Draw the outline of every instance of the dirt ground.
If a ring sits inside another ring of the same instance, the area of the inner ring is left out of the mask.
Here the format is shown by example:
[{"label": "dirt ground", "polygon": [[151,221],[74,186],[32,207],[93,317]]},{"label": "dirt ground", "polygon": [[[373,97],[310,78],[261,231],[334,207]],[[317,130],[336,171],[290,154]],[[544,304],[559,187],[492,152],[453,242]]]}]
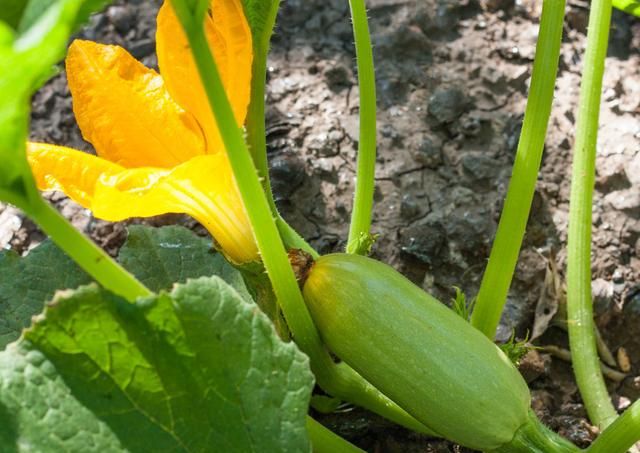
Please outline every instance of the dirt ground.
[{"label": "dirt ground", "polygon": [[[391,264],[442,301],[449,301],[456,285],[472,297],[477,291],[494,234],[510,174],[524,110],[540,16],[542,0],[368,0],[377,72],[379,114],[377,186],[373,231],[381,235],[374,248],[374,256]],[[358,137],[358,92],[347,0],[285,0],[282,5],[269,66],[268,105],[268,140],[274,189],[280,209],[293,226],[323,253],[342,249],[347,235],[354,185],[355,153]],[[566,356],[567,340],[561,321],[563,295],[571,156],[588,10],[587,0],[569,0],[556,94],[543,162],[525,242],[498,339],[505,342],[514,330],[517,337],[534,336],[533,344],[542,347],[527,354],[520,368],[532,389],[534,409],[550,427],[583,447],[597,434],[588,423]],[[608,381],[615,405],[622,410],[640,396],[640,123],[640,20],[614,11],[600,122],[593,231],[593,287],[598,326],[610,351]],[[149,66],[158,65],[154,52],[155,14],[160,1],[117,1],[80,33],[81,38],[122,45]],[[319,417],[332,429],[370,452],[432,452],[465,451],[448,443],[413,434],[348,405],[335,414]],[[64,71],[41,90],[33,101],[33,139],[90,150],[75,125]],[[125,238],[124,225],[101,222],[58,193],[50,197],[66,216],[114,255]],[[14,208],[0,206],[0,246],[24,252],[42,240],[40,232]],[[205,234],[193,221],[175,215],[144,221],[152,224],[183,223]]]}]

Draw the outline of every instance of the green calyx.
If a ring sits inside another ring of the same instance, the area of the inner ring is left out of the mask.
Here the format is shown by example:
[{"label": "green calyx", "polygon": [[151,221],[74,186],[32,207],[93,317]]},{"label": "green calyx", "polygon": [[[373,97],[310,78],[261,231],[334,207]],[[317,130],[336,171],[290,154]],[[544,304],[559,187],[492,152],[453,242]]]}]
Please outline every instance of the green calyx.
[{"label": "green calyx", "polygon": [[568,453],[581,451],[580,449],[543,425],[532,411],[529,411],[529,416],[527,422],[518,429],[510,442],[490,452],[492,453]]}]

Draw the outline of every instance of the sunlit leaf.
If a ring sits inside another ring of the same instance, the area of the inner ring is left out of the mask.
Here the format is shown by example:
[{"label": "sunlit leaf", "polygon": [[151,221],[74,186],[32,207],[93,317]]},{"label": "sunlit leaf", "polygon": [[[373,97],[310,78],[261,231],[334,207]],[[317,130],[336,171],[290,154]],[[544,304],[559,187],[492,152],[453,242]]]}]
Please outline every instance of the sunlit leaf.
[{"label": "sunlit leaf", "polygon": [[17,339],[22,329],[28,327],[33,316],[41,312],[45,301],[52,298],[56,290],[63,289],[73,289],[91,281],[88,275],[83,271],[55,245],[48,240],[32,250],[26,257],[21,257],[12,251],[0,252],[0,350],[4,348],[8,343]]},{"label": "sunlit leaf", "polygon": [[259,451],[303,452],[310,450],[305,428],[305,418],[313,380],[306,357],[292,344],[280,341],[267,318],[220,279],[215,277],[198,279],[177,287],[170,295],[157,296],[132,304],[92,286],[59,296],[21,340],[0,353],[0,452],[66,452],[236,452]]},{"label": "sunlit leaf", "polygon": [[157,228],[136,225],[128,227],[128,237],[126,242],[119,252],[118,259],[123,266],[132,273],[147,287],[153,291],[168,290],[176,283],[185,283],[187,279],[215,275],[221,277],[226,283],[230,285],[247,301],[252,300],[241,274],[224,259],[222,255],[214,251],[210,238],[199,237],[186,228],[179,226],[168,226]]}]

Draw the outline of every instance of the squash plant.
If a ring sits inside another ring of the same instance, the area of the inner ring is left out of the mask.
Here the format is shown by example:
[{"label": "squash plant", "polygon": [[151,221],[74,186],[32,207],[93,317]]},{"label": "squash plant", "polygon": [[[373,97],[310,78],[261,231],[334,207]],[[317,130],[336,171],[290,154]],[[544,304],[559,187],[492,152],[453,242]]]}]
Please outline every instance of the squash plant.
[{"label": "squash plant", "polygon": [[[542,425],[529,408],[530,391],[512,363],[492,341],[513,274],[530,209],[552,103],[565,8],[565,0],[544,0],[530,92],[512,177],[496,237],[470,322],[461,318],[386,265],[365,257],[375,238],[370,233],[374,183],[376,108],[374,66],[364,0],[350,0],[360,85],[360,134],[354,207],[345,254],[321,256],[280,217],[271,193],[266,150],[264,98],[267,54],[280,0],[165,0],[158,15],[157,50],[160,72],[149,70],[120,47],[75,40],[66,49],[69,37],[105,0],[3,0],[0,15],[0,199],[21,208],[51,238],[22,258],[10,252],[0,255],[0,446],[2,452],[168,451],[201,452],[236,451],[360,451],[307,416],[314,381],[329,395],[369,409],[416,432],[443,437],[478,450],[506,452],[566,452],[580,450]],[[569,329],[576,379],[592,422],[603,430],[588,452],[624,452],[640,439],[640,401],[618,416],[611,405],[598,368],[591,307],[589,262],[591,210],[598,111],[612,0],[592,0],[576,139],[569,238],[568,293]],[[116,261],[77,231],[39,195],[39,190],[60,190],[100,218],[113,221],[172,212],[192,215],[210,232],[214,245],[182,228],[133,228]],[[67,74],[76,118],[85,138],[95,146],[96,157],[57,144],[27,143],[30,97],[66,53]],[[637,1],[614,1],[615,7],[637,14]]]}]

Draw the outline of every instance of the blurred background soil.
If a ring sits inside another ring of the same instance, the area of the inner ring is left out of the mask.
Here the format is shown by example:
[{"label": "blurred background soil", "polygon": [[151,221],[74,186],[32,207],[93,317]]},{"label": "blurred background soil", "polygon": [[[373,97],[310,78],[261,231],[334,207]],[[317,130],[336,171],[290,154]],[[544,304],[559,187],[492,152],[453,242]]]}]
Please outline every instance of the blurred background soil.
[{"label": "blurred background soil", "polygon": [[[392,265],[442,301],[449,302],[457,285],[472,299],[477,291],[505,195],[521,125],[539,25],[542,0],[368,0],[378,84],[378,160],[373,231],[380,235],[373,256]],[[358,132],[358,94],[352,33],[347,0],[285,0],[282,4],[268,69],[268,144],[275,197],[284,216],[323,254],[344,249],[352,200]],[[534,337],[533,344],[542,347],[527,354],[520,367],[532,390],[534,409],[549,426],[583,447],[597,434],[589,424],[567,360],[567,339],[562,322],[570,166],[589,1],[568,0],[557,88],[543,161],[525,241],[497,339]],[[640,396],[640,120],[640,20],[614,11],[600,120],[593,225],[593,287],[597,322],[610,354],[607,384],[620,411]],[[94,18],[78,37],[123,46],[150,67],[158,66],[154,50],[155,17],[160,1],[120,0]],[[371,452],[434,452],[465,451],[456,446],[408,432],[362,410],[342,405],[337,413],[319,418],[340,434]],[[63,70],[33,99],[32,139],[89,150],[75,123]],[[101,222],[59,193],[48,196],[74,224],[115,255],[126,237],[125,225]],[[25,253],[44,239],[41,233],[13,207],[0,205],[0,246]],[[127,222],[157,225],[180,223],[206,234],[193,220],[170,214],[157,218]]]}]

